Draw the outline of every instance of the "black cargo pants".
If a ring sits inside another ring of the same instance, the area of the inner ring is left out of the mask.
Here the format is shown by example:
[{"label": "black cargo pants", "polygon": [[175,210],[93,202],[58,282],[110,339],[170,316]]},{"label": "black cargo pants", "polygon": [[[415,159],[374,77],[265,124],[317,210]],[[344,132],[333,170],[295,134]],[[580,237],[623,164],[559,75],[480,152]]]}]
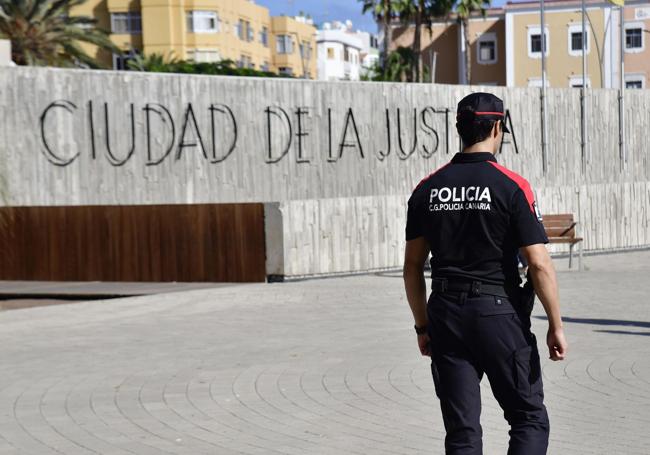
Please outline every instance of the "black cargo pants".
[{"label": "black cargo pants", "polygon": [[447,455],[482,455],[482,431],[480,423],[481,401],[479,385],[484,373],[488,378],[493,393],[503,410],[505,418],[511,426],[508,455],[541,455],[546,453],[548,443],[549,423],[546,409],[543,403],[543,391],[539,356],[535,336],[531,333],[529,315],[516,312],[517,302],[505,297],[482,294],[470,295],[465,292],[433,292],[426,307],[429,320],[428,331],[431,341],[431,368],[436,394],[440,401],[446,432],[445,446]]}]

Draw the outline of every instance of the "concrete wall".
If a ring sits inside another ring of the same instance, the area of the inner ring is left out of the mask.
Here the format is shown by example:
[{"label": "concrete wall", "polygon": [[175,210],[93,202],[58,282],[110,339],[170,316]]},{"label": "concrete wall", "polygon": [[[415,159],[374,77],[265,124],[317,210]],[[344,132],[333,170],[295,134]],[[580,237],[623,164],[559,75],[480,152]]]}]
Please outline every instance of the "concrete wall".
[{"label": "concrete wall", "polygon": [[[291,276],[399,267],[404,243],[405,200],[419,180],[449,160],[459,145],[454,129],[455,103],[473,88],[458,86],[280,80],[26,68],[0,68],[0,157],[12,206],[143,204],[177,204],[260,201],[275,204],[267,210],[275,216],[267,238],[283,239],[279,248],[276,243],[268,273]],[[596,113],[588,123],[590,149],[583,168],[580,153],[579,90],[549,89],[549,169],[545,175],[542,168],[539,90],[530,88],[488,88],[506,100],[517,145],[505,144],[498,161],[529,178],[544,213],[573,212],[579,220],[586,250],[649,246],[648,214],[650,210],[649,163],[644,132],[650,127],[650,92],[636,90],[626,96],[628,156],[627,169],[622,171],[618,143],[617,91],[589,91],[589,112]],[[417,146],[412,150],[414,109],[416,116]]]}]

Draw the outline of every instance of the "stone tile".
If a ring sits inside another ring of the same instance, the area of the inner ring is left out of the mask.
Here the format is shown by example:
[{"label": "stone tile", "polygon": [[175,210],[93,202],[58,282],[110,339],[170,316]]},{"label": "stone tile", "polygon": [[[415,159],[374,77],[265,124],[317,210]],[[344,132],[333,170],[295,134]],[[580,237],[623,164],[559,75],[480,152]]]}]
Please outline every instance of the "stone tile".
[{"label": "stone tile", "polygon": [[[200,289],[130,298],[0,312],[0,454],[94,453],[107,454],[443,454],[444,429],[429,370],[429,359],[419,356],[399,273],[387,273],[276,284],[255,284]],[[558,261],[563,311],[570,349],[567,361],[559,363],[543,361],[546,400],[553,426],[549,454],[647,454],[650,400],[650,314],[644,285],[650,265],[650,251],[584,257],[586,271],[567,271],[565,258]],[[485,454],[506,453],[508,428],[485,380],[482,386]],[[540,305],[534,310],[533,327],[543,349],[546,325]]]}]

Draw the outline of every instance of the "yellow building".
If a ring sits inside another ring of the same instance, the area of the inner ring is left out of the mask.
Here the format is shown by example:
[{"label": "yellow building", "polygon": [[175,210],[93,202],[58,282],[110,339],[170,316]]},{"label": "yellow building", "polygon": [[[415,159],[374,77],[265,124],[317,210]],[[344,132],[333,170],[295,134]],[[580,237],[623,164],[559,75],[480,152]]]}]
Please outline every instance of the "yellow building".
[{"label": "yellow building", "polygon": [[[582,86],[582,36],[581,1],[565,1],[550,3],[546,6],[544,33],[547,46],[546,54],[548,86],[555,87]],[[523,2],[508,9],[506,16],[506,28],[509,39],[507,53],[510,58],[507,69],[508,77],[508,85],[521,86],[541,86],[542,81],[541,74],[542,35],[538,2]],[[587,86],[592,87],[602,87],[604,79],[600,63],[603,51],[612,52],[608,41],[604,41],[604,28],[610,9],[601,7],[601,1],[594,5],[590,4],[587,10],[590,22],[586,28]]]},{"label": "yellow building", "polygon": [[[546,58],[547,84],[551,87],[582,87],[582,49],[584,44],[587,62],[586,83],[589,88],[618,88],[620,81],[620,9],[608,2],[597,0],[586,0],[587,19],[585,37],[582,32],[581,0],[562,0],[548,3],[546,7],[544,34],[547,44]],[[540,25],[539,1],[508,3],[505,14],[507,46],[507,78],[509,86],[541,86],[542,31]],[[647,75],[650,71],[650,53],[644,44],[650,25],[650,4],[646,1],[626,0],[624,12],[624,39],[623,43],[625,66],[624,82],[627,88],[645,88]]]},{"label": "yellow building", "polygon": [[268,9],[248,0],[88,0],[83,4],[75,7],[70,14],[87,15],[97,18],[99,27],[111,32],[112,41],[125,51],[125,55],[111,55],[91,47],[86,48],[107,66],[124,70],[129,54],[138,53],[148,55],[154,53],[200,62],[211,62],[227,59],[237,62],[237,66],[314,79],[316,72],[316,28],[304,17],[291,18],[283,16],[271,17]]},{"label": "yellow building", "polygon": [[[585,37],[582,33],[581,0],[555,0],[546,2],[544,35],[547,43],[546,52],[547,85],[551,87],[582,87],[582,47],[584,41],[587,63],[587,86],[595,88],[618,88],[620,81],[620,9],[605,0],[587,0],[587,20]],[[542,33],[540,23],[540,1],[508,2],[502,9],[488,9],[484,18],[477,15],[469,20],[469,30],[471,62],[471,84],[519,86],[541,86]],[[423,28],[421,48],[425,66],[435,67],[434,82],[464,84],[464,53],[461,28],[453,14],[449,19],[436,21],[432,24],[431,33]],[[624,40],[623,44],[625,65],[624,82],[627,88],[645,88],[650,72],[650,46],[645,46],[650,28],[650,1],[626,0],[624,12]],[[412,46],[414,27],[395,24],[391,49],[401,46]]]},{"label": "yellow building", "polygon": [[286,16],[279,16],[271,18],[271,27],[273,31],[272,47],[275,72],[297,75],[302,74],[311,79],[316,78],[317,74],[316,43],[316,29],[303,18],[294,19]]}]

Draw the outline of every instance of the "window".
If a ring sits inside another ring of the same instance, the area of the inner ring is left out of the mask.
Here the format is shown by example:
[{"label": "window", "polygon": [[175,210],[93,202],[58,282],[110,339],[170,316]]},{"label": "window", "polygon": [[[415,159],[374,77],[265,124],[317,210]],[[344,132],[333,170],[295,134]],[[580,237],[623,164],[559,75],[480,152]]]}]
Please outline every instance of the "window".
[{"label": "window", "polygon": [[625,87],[628,89],[641,89],[645,88],[645,74],[625,74]]},{"label": "window", "polygon": [[[569,81],[569,86],[573,88],[582,88],[583,86],[583,80],[582,75],[576,75],[574,76],[570,76]],[[587,89],[591,87],[590,79],[588,76],[586,79],[586,83]]]},{"label": "window", "polygon": [[115,54],[114,52],[113,57],[113,69],[116,70],[127,70],[128,68],[128,61],[131,60],[131,57],[125,55]]},{"label": "window", "polygon": [[[580,32],[572,32],[571,35],[571,48],[569,48],[573,51],[578,51],[583,49],[583,34]],[[586,37],[586,32],[585,35]]]},{"label": "window", "polygon": [[111,32],[114,33],[121,34],[128,33],[129,25],[129,17],[128,13],[111,13]]},{"label": "window", "polygon": [[290,35],[276,35],[276,50],[278,54],[293,54],[293,44]]},{"label": "window", "polygon": [[307,42],[302,41],[304,42],[301,42],[299,47],[300,53],[301,58],[306,59],[310,59],[311,57],[311,45]]},{"label": "window", "polygon": [[484,41],[479,43],[479,56],[478,61],[481,63],[493,63],[496,59],[496,52],[495,43],[492,41]]},{"label": "window", "polygon": [[132,49],[127,53],[123,54],[119,54],[113,53],[113,70],[129,70],[128,62],[134,60],[140,53],[138,50]]},{"label": "window", "polygon": [[496,35],[493,33],[485,33],[478,38],[477,43],[477,60],[479,64],[492,64],[497,62],[497,50]]},{"label": "window", "polygon": [[[532,77],[528,79],[528,87],[536,87],[541,88],[542,86],[542,78],[540,77]],[[550,87],[549,81],[547,77],[546,82],[546,87]]]},{"label": "window", "polygon": [[259,33],[259,41],[266,47],[268,47],[268,28],[265,26],[264,25]]},{"label": "window", "polygon": [[281,75],[288,76],[292,76],[293,74],[293,69],[290,67],[280,67],[278,68],[280,76]]},{"label": "window", "polygon": [[254,41],[254,31],[249,21],[243,19],[239,19],[239,20],[235,27],[236,33],[240,40],[250,42]]},{"label": "window", "polygon": [[220,59],[220,53],[216,50],[204,49],[206,50],[197,49],[189,52],[189,58],[195,62],[199,63],[203,63],[218,62]]},{"label": "window", "polygon": [[344,46],[344,61],[349,62],[350,60],[350,51],[348,46]]},{"label": "window", "polygon": [[117,34],[140,34],[142,29],[141,24],[141,14],[134,12],[127,12],[123,13],[111,13],[111,32]]},{"label": "window", "polygon": [[260,69],[261,71],[265,71],[266,72],[270,71],[270,66],[268,61],[264,61],[261,66]]},{"label": "window", "polygon": [[584,36],[583,36],[581,23],[574,23],[569,25],[568,30],[568,51],[569,55],[574,56],[581,56],[582,52],[583,44],[585,47],[585,52],[589,54],[590,48],[589,28],[586,28]]},{"label": "window", "polygon": [[246,55],[242,55],[241,54],[240,59],[237,63],[238,68],[250,68],[250,69],[254,68],[251,57]]},{"label": "window", "polygon": [[217,13],[212,11],[189,11],[187,14],[187,29],[189,33],[215,33],[219,31],[219,21]]},{"label": "window", "polygon": [[639,52],[644,49],[643,24],[630,23],[625,25],[625,48],[626,52]]},{"label": "window", "polygon": [[327,50],[327,58],[328,60],[332,60],[335,58],[334,55],[334,48],[330,47],[328,47]]},{"label": "window", "polygon": [[528,27],[528,56],[532,58],[541,58],[542,48],[543,46],[546,56],[550,55],[549,54],[549,48],[548,44],[549,38],[549,34],[548,29],[545,28],[544,33],[544,40],[542,40],[542,34],[541,29],[538,25],[534,27]]}]

